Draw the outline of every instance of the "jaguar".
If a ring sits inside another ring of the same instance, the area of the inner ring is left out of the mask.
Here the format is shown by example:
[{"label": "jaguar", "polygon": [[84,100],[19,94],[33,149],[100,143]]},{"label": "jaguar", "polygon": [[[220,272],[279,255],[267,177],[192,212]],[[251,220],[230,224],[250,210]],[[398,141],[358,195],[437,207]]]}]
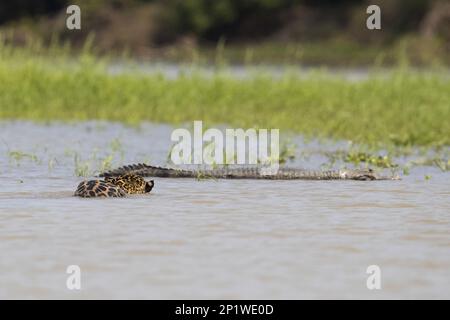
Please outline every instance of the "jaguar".
[{"label": "jaguar", "polygon": [[125,175],[113,176],[115,177],[110,176],[106,177],[102,180],[88,180],[80,183],[77,188],[74,195],[80,197],[86,198],[101,197],[125,197],[130,194],[143,194],[151,192],[154,186],[154,180],[147,181],[139,175],[131,174],[123,174]]}]

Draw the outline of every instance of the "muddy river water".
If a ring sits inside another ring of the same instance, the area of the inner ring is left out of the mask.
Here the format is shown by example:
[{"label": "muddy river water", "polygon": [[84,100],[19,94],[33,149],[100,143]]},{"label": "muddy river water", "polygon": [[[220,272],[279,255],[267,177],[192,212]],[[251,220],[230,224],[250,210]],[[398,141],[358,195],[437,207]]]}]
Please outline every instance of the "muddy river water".
[{"label": "muddy river water", "polygon": [[[182,298],[260,298],[264,299],[333,298],[450,298],[450,175],[432,167],[415,168],[400,181],[281,181],[165,179],[155,177],[155,188],[150,195],[118,199],[80,199],[72,196],[76,186],[82,179],[76,175],[107,166],[138,162],[165,164],[170,143],[171,126],[146,124],[138,129],[110,123],[52,124],[33,124],[26,122],[1,122],[0,130],[0,298]],[[69,290],[66,285],[68,265],[78,265],[81,271],[81,290]],[[366,284],[370,264],[380,267],[381,289],[369,290]],[[323,160],[318,156],[295,160],[292,165],[318,169]]]}]

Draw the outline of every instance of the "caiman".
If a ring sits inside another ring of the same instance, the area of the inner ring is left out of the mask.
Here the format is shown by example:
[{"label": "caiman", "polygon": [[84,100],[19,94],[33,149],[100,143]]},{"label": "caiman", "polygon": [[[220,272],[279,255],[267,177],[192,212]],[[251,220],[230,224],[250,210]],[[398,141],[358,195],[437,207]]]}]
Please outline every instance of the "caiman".
[{"label": "caiman", "polygon": [[189,170],[168,168],[152,166],[144,164],[135,164],[122,167],[102,173],[100,176],[104,178],[121,176],[127,174],[131,174],[143,177],[191,178],[235,179],[259,179],[282,180],[399,180],[399,176],[384,176],[377,173],[372,169],[351,169],[329,170],[322,171],[318,170],[310,170],[282,167],[274,174],[262,174],[261,168],[255,167],[249,167],[235,168],[225,167],[214,169]]}]

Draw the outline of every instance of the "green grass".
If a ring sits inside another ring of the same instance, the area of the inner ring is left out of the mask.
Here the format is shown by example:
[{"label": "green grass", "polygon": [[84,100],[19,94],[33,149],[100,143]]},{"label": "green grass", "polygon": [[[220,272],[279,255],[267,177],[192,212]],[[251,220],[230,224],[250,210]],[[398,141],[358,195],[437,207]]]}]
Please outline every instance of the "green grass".
[{"label": "green grass", "polygon": [[200,64],[219,64],[226,63],[250,65],[268,65],[299,64],[313,66],[332,66],[341,68],[350,67],[362,67],[373,66],[394,67],[405,62],[411,65],[423,67],[433,67],[437,65],[450,67],[450,56],[445,49],[445,42],[436,38],[426,39],[412,35],[408,35],[400,38],[388,45],[372,44],[363,44],[341,37],[337,37],[327,40],[296,42],[276,42],[272,41],[253,43],[227,43],[222,40],[215,45],[185,46],[175,46],[161,50],[155,50],[153,57],[165,61],[180,62]]},{"label": "green grass", "polygon": [[232,127],[279,128],[283,131],[297,132],[309,137],[322,137],[348,140],[374,146],[421,146],[434,147],[450,145],[450,79],[447,74],[440,72],[414,72],[404,68],[388,74],[373,74],[366,80],[354,82],[317,72],[302,74],[288,72],[278,79],[261,73],[242,79],[227,74],[226,69],[209,76],[198,70],[172,80],[160,74],[143,74],[137,71],[122,73],[113,75],[106,70],[106,63],[85,51],[76,57],[71,57],[66,50],[56,47],[43,53],[38,50],[16,49],[0,44],[0,119],[23,119],[39,121],[57,120],[78,121],[93,119],[109,120],[135,124],[144,121],[162,122],[174,124],[203,120],[205,125],[226,124]]}]

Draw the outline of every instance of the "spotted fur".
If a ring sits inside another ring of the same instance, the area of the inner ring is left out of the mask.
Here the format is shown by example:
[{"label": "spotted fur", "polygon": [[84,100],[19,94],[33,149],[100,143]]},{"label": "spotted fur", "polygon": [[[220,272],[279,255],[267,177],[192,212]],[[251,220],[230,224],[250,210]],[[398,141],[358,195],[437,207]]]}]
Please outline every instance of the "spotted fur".
[{"label": "spotted fur", "polygon": [[132,174],[127,174],[117,177],[105,177],[105,182],[113,184],[120,187],[124,190],[129,194],[142,194],[150,192],[152,190],[154,183],[153,181],[147,182],[140,176]]},{"label": "spotted fur", "polygon": [[128,194],[140,194],[149,193],[152,189],[154,185],[153,179],[147,183],[141,176],[130,174],[116,177],[106,177],[105,180],[96,180],[84,181],[79,184],[75,193],[75,196],[88,198],[93,197],[124,197]]},{"label": "spotted fur", "polygon": [[76,196],[87,198],[92,197],[122,197],[126,196],[126,192],[121,188],[113,184],[100,180],[91,180],[89,181],[84,181],[79,184],[75,193],[75,197]]}]

